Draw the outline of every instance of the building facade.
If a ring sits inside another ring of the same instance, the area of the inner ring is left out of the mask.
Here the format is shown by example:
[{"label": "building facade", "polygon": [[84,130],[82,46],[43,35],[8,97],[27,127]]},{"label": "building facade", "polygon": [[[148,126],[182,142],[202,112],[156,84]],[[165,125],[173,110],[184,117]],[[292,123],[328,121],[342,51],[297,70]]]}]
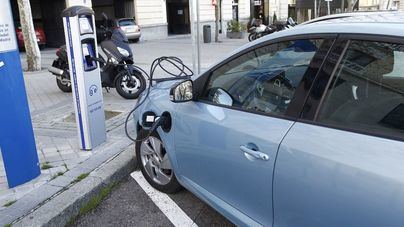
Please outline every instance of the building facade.
[{"label": "building facade", "polygon": [[[90,6],[94,9],[96,21],[103,20],[101,15],[104,11],[111,19],[120,18],[134,18],[141,27],[142,35],[142,39],[158,39],[165,38],[170,35],[190,33],[191,24],[189,0],[54,0],[50,1],[44,0],[30,0],[34,22],[38,26],[44,28],[48,46],[53,47],[57,47],[64,44],[63,21],[62,23],[61,12],[69,6],[80,4]],[[218,0],[220,11],[219,15],[220,19],[220,30],[224,33],[228,21],[234,19],[245,22],[250,20],[250,12],[251,0]],[[212,31],[214,30],[215,20],[215,7],[212,0],[199,0],[200,6],[200,18],[201,26],[208,24],[212,25]],[[17,0],[11,0],[13,11],[14,19],[17,23],[19,19]]]},{"label": "building facade", "polygon": [[[191,32],[191,17],[189,0],[134,0],[135,18],[142,28],[142,34],[145,39],[149,39],[164,38],[170,35],[181,34],[187,34]],[[233,19],[244,22],[248,22],[250,19],[250,0],[224,0],[220,1],[216,1],[220,10],[219,17],[220,19],[219,28],[223,33],[227,27],[227,22]],[[211,25],[213,31],[214,30],[215,22],[215,7],[212,3],[212,0],[199,0],[200,18],[200,26],[207,25]]]},{"label": "building facade", "polygon": [[396,0],[361,0],[359,4],[359,10],[367,11],[374,10],[404,10],[404,1]]},{"label": "building facade", "polygon": [[[187,34],[191,33],[190,2],[196,0],[54,0],[50,1],[44,0],[30,0],[33,17],[35,26],[42,27],[45,33],[48,47],[57,47],[65,43],[64,36],[63,24],[61,16],[61,12],[69,6],[80,4],[91,6],[95,12],[96,21],[103,20],[101,15],[104,11],[111,19],[118,18],[134,18],[141,27],[142,39],[160,39],[165,38],[171,35],[182,34]],[[266,24],[271,24],[275,14],[278,20],[286,20],[290,15],[290,11],[295,9],[290,7],[294,2],[300,0],[199,0],[200,18],[200,26],[207,25],[211,25],[212,34],[215,28],[215,8],[214,3],[217,3],[219,8],[219,31],[223,33],[226,31],[228,21],[233,20],[237,20],[241,22],[248,23],[254,18],[259,18]],[[17,0],[11,0],[14,18],[17,23],[19,20],[19,16]],[[295,13],[292,13],[292,17],[296,18]]]}]

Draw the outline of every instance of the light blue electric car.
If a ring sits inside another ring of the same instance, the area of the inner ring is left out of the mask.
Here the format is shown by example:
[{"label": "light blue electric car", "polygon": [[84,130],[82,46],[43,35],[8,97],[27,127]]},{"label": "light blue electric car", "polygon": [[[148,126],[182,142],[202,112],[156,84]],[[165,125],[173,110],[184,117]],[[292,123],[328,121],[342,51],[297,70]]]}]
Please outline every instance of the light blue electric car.
[{"label": "light blue electric car", "polygon": [[242,47],[223,60],[192,80],[163,82],[154,86],[146,100],[135,113],[138,138],[145,138],[149,132],[145,126],[149,113],[165,117],[165,123],[146,140],[136,144],[137,158],[144,176],[152,186],[164,192],[173,193],[183,186],[203,200],[238,226],[339,226],[404,226],[404,14],[395,12],[382,13],[344,14],[323,18],[266,36]]}]

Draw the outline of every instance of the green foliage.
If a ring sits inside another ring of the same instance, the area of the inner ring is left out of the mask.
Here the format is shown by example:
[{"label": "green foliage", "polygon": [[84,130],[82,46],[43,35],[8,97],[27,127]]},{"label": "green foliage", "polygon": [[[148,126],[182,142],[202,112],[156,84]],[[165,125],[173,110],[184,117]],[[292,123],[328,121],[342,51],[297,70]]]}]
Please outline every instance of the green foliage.
[{"label": "green foliage", "polygon": [[247,27],[246,24],[242,23],[238,22],[240,21],[234,20],[232,20],[227,23],[227,30],[230,32],[241,32],[245,31]]},{"label": "green foliage", "polygon": [[11,227],[13,225],[11,224],[5,224],[4,227]]},{"label": "green foliage", "polygon": [[71,183],[75,183],[79,182],[84,179],[89,175],[89,173],[86,173],[79,175],[76,179],[71,182]]},{"label": "green foliage", "polygon": [[52,180],[53,180],[59,176],[65,175],[63,174],[66,172],[58,172],[58,173],[52,176],[51,179]]},{"label": "green foliage", "polygon": [[77,216],[70,219],[66,226],[74,226],[75,223],[78,218],[85,215],[97,207],[112,191],[118,184],[116,183],[111,183],[100,191],[99,194],[91,198],[88,203],[87,203],[80,208],[79,213]]},{"label": "green foliage", "polygon": [[8,207],[15,203],[17,201],[15,200],[11,201],[10,201],[3,205],[4,207]]},{"label": "green foliage", "polygon": [[90,199],[90,201],[80,209],[79,215],[81,215],[81,216],[86,214],[95,208],[110,194],[112,190],[115,186],[115,184],[111,184],[104,188],[102,189],[98,195]]},{"label": "green foliage", "polygon": [[41,169],[44,170],[49,169],[54,167],[48,163],[50,162],[45,162],[47,163],[42,164]]}]

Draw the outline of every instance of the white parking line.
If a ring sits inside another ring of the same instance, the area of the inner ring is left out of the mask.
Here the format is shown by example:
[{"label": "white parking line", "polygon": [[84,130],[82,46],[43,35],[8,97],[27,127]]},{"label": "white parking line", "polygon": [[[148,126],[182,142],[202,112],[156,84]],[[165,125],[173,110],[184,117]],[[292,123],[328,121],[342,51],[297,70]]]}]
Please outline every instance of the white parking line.
[{"label": "white parking line", "polygon": [[185,212],[167,195],[153,188],[146,180],[142,175],[141,171],[136,171],[131,173],[131,177],[135,179],[135,180],[141,187],[156,205],[171,222],[174,226],[185,227],[197,227],[197,224],[193,222],[189,216],[187,216]]}]

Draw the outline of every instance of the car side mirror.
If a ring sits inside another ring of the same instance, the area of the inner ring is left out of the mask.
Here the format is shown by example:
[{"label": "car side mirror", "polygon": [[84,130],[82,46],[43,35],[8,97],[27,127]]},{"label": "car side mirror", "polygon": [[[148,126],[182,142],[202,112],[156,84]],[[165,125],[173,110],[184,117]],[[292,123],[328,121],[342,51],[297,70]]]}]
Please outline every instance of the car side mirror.
[{"label": "car side mirror", "polygon": [[228,106],[232,106],[233,104],[233,99],[230,94],[226,91],[220,88],[217,88],[214,93],[212,101],[215,103],[222,105]]},{"label": "car side mirror", "polygon": [[170,95],[170,100],[175,103],[185,102],[193,100],[193,84],[192,80],[186,80],[177,84],[173,87],[171,88]]}]

